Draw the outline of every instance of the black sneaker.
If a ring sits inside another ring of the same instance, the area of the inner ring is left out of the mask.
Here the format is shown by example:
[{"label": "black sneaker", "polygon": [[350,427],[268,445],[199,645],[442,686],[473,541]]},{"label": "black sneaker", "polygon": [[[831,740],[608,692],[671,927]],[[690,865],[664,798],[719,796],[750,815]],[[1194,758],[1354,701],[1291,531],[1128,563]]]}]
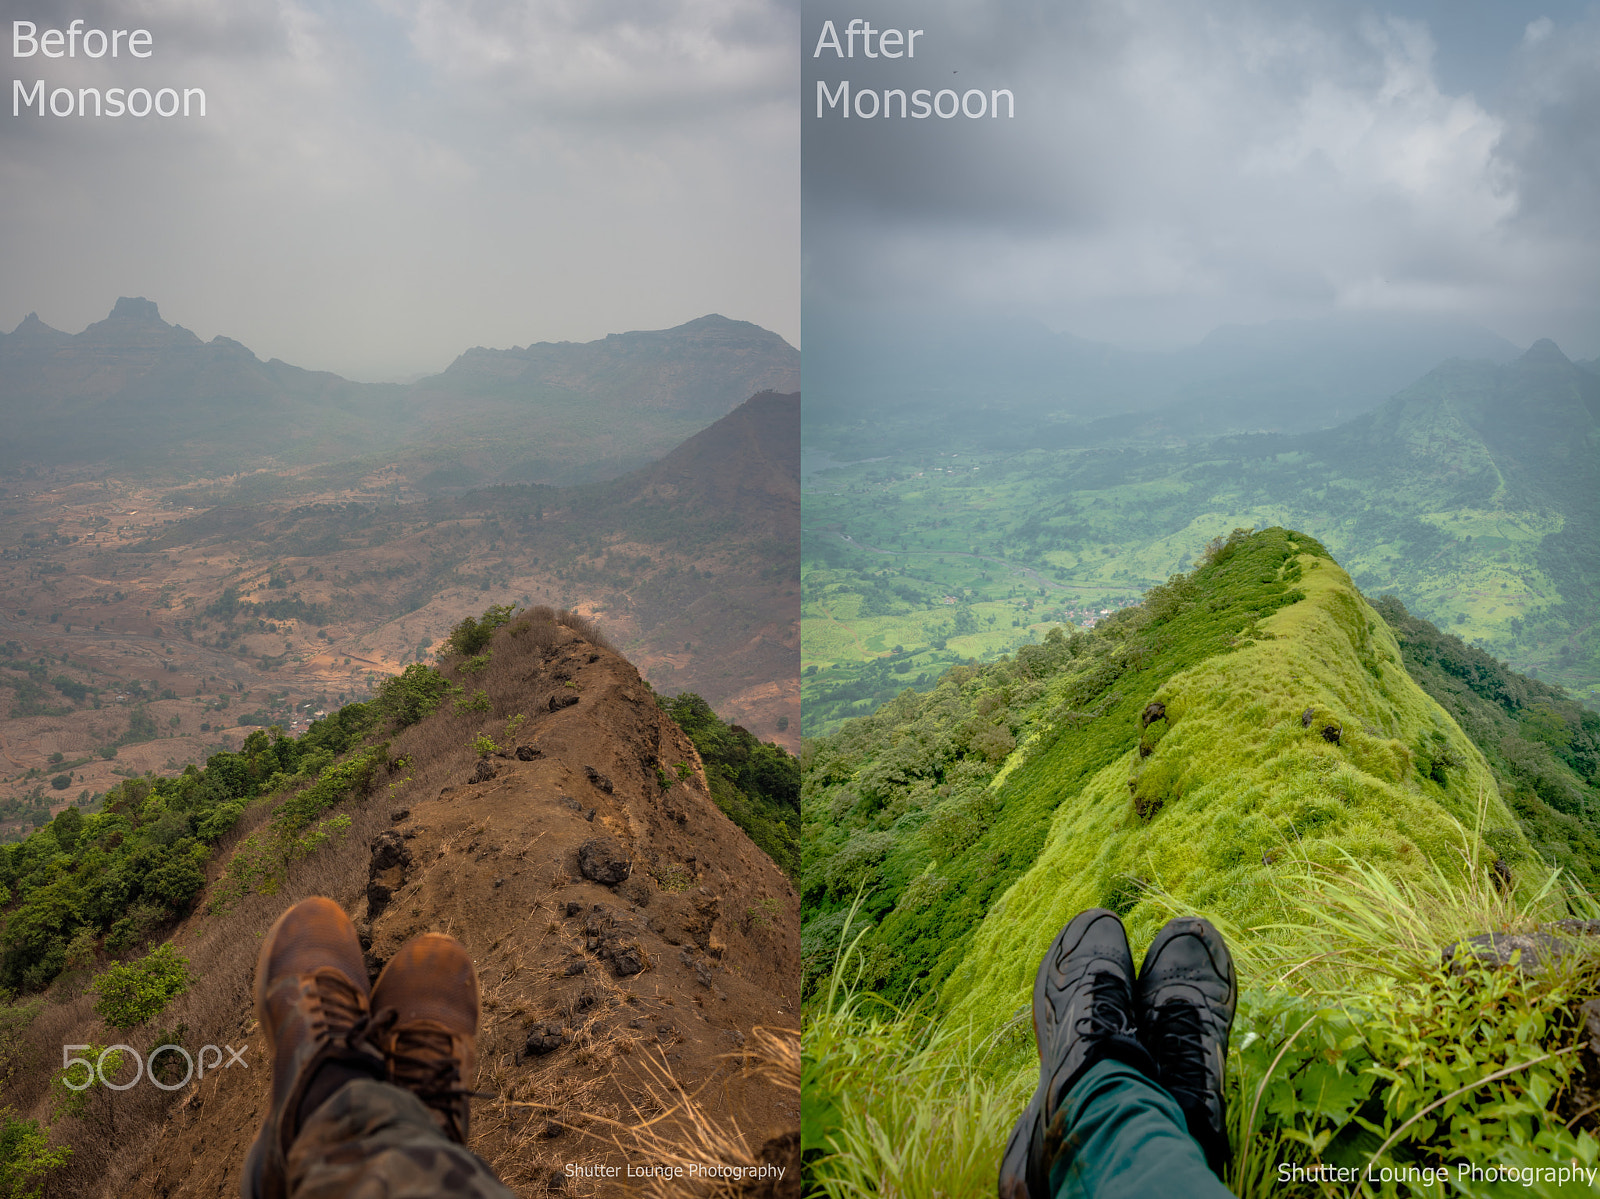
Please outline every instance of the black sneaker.
[{"label": "black sneaker", "polygon": [[1151,943],[1138,978],[1137,1007],[1140,1036],[1158,1066],[1158,1081],[1178,1102],[1184,1112],[1190,1133],[1201,1146],[1210,1167],[1221,1179],[1232,1154],[1227,1132],[1223,1085],[1230,1030],[1238,1000],[1234,965],[1222,937],[1210,923],[1196,916],[1170,920]]},{"label": "black sneaker", "polygon": [[1091,908],[1075,917],[1054,940],[1043,959],[1033,989],[1033,1023],[1041,1060],[1040,1083],[1011,1135],[1001,1165],[998,1186],[999,1199],[1048,1199],[1048,1172],[1061,1151],[1065,1130],[1058,1113],[1063,1097],[1091,1065],[1110,1058],[1132,1065],[1154,1080],[1157,1068],[1136,1033],[1133,961],[1121,921],[1112,911]]}]

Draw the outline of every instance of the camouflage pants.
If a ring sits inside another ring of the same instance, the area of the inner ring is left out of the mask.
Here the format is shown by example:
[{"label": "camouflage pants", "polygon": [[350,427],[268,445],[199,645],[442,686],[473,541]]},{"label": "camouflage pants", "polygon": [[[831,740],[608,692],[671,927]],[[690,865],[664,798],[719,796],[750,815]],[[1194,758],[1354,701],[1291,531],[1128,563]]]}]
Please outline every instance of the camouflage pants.
[{"label": "camouflage pants", "polygon": [[408,1091],[374,1080],[354,1080],[340,1088],[308,1118],[290,1148],[287,1161],[288,1194],[293,1199],[432,1199],[439,1196],[462,1196],[474,1199],[517,1199],[478,1156],[447,1138],[427,1108]]}]

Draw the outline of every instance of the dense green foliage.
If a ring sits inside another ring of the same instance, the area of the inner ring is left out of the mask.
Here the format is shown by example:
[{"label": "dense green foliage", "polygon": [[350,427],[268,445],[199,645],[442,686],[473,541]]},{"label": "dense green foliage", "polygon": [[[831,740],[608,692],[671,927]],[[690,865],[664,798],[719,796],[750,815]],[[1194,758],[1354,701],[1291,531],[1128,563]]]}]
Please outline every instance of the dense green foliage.
[{"label": "dense green foliage", "polygon": [[397,729],[415,724],[439,708],[448,696],[459,693],[461,689],[447,680],[436,670],[419,662],[406,667],[401,674],[389,677],[379,687],[372,706]]},{"label": "dense green foliage", "polygon": [[1547,861],[1561,866],[1591,891],[1600,892],[1600,714],[1576,704],[1563,690],[1521,675],[1483,651],[1409,613],[1396,597],[1384,596],[1374,606],[1396,633],[1407,671],[1427,693],[1448,711],[1487,759],[1506,798],[1534,849]]},{"label": "dense green foliage", "polygon": [[493,605],[479,617],[467,616],[453,628],[448,641],[447,651],[463,656],[478,655],[490,644],[495,630],[508,622],[516,609],[511,605]]},{"label": "dense green foliage", "polygon": [[[719,807],[792,879],[799,869],[800,771],[799,760],[774,743],[763,743],[742,726],[722,721],[703,698],[691,691],[671,698],[658,697],[658,702],[691,739],[701,758],[712,794]],[[672,775],[666,774],[663,782],[670,786]]]},{"label": "dense green foliage", "polygon": [[[69,946],[84,943],[114,954],[137,947],[164,924],[184,913],[205,884],[204,868],[218,840],[234,827],[247,805],[259,797],[341,773],[335,762],[368,733],[380,713],[357,703],[316,722],[299,738],[287,737],[278,729],[252,731],[238,753],[223,752],[170,777],[128,779],[105,794],[100,812],[86,815],[73,805],[23,841],[0,847],[0,894],[7,896],[0,942],[0,985],[15,990],[41,989],[68,966]],[[287,802],[296,811],[310,801],[296,798]],[[327,798],[313,786],[317,804]]]},{"label": "dense green foliage", "polygon": [[[1091,632],[1065,636],[1060,630],[987,667],[956,667],[925,696],[908,691],[877,712],[807,745],[802,757],[804,946],[808,986],[829,974],[845,911],[857,890],[866,889],[861,915],[877,927],[865,947],[866,982],[900,993],[934,988],[956,967],[986,909],[1039,857],[1054,809],[1096,775],[1141,744],[1140,715],[1171,675],[1252,642],[1263,618],[1300,599],[1301,562],[1327,558],[1316,541],[1277,529],[1250,536],[1243,530],[1213,545],[1200,569],[1152,590],[1143,606],[1123,610]],[[1107,876],[1103,902],[1126,909],[1128,880]],[[995,785],[997,771],[1019,741],[1027,743],[1002,792]],[[1152,772],[1140,784],[1151,797],[1158,783]]]},{"label": "dense green foliage", "polygon": [[1596,907],[1549,866],[1593,878],[1593,723],[1575,703],[1385,602],[1375,612],[1316,541],[1280,528],[1211,543],[1196,570],[1151,590],[1143,602],[1070,637],[1060,630],[989,665],[950,669],[927,694],[908,692],[802,750],[802,904],[811,1172],[831,1195],[918,1188],[922,1162],[950,1145],[964,1180],[950,1195],[989,1194],[1003,1137],[1038,1073],[1027,1018],[1028,995],[1043,947],[1075,911],[1104,905],[1124,916],[1136,958],[1169,915],[1200,911],[1226,931],[1244,986],[1229,1074],[1235,1194],[1319,1193],[1279,1184],[1276,1162],[1385,1163],[1597,1161],[1592,1119],[1572,1099],[1581,1003],[1596,992],[1594,970],[1452,972],[1440,961],[1444,945],[1488,929],[1523,929]]},{"label": "dense green foliage", "polygon": [[63,1165],[70,1158],[72,1151],[68,1146],[49,1146],[47,1132],[41,1128],[37,1120],[18,1118],[12,1109],[3,1107],[0,1111],[0,1199],[37,1199],[43,1192],[49,1173]]},{"label": "dense green foliage", "polygon": [[141,959],[111,965],[94,979],[90,989],[97,995],[95,1010],[111,1027],[125,1030],[147,1021],[160,1013],[171,999],[187,990],[190,982],[187,960],[168,943],[160,946]]}]

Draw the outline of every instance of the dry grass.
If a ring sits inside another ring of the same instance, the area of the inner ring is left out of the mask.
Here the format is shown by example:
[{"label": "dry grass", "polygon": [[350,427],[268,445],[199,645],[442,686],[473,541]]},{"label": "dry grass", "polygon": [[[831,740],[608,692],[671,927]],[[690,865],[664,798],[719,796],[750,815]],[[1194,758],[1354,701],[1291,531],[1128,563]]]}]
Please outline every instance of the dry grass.
[{"label": "dry grass", "polygon": [[[635,1104],[626,1123],[609,1122],[612,1142],[628,1156],[654,1164],[682,1168],[689,1176],[648,1179],[643,1193],[655,1199],[717,1199],[747,1194],[747,1183],[739,1179],[698,1177],[694,1172],[702,1168],[729,1166],[747,1169],[764,1164],[759,1155],[760,1146],[752,1146],[734,1118],[719,1121],[676,1079],[664,1054],[660,1052],[639,1056],[637,1068],[642,1083],[644,1101]],[[744,1072],[797,1094],[800,1090],[800,1040],[798,1031],[755,1027],[743,1049],[723,1057],[738,1064]]]}]

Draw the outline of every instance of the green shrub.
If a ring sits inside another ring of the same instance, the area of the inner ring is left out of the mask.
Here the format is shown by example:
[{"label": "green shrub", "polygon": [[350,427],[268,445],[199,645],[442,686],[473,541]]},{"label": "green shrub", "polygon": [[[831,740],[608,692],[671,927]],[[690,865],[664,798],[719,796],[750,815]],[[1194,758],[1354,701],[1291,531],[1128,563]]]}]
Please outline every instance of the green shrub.
[{"label": "green shrub", "polygon": [[412,663],[399,675],[388,678],[380,685],[374,706],[398,728],[409,727],[437,710],[449,695],[460,690],[435,669],[420,663]]},{"label": "green shrub", "polygon": [[165,914],[162,910],[147,903],[141,902],[135,904],[127,913],[112,924],[105,938],[105,948],[111,953],[123,952],[143,942],[164,920]]},{"label": "green shrub", "polygon": [[482,713],[490,710],[490,702],[485,690],[480,688],[469,698],[456,699],[453,710],[455,714],[460,715],[470,713]]},{"label": "green shrub", "polygon": [[466,617],[453,628],[447,643],[449,652],[466,657],[478,654],[488,646],[495,630],[508,622],[516,610],[515,605],[492,605],[480,618]]},{"label": "green shrub", "polygon": [[49,1146],[47,1133],[41,1128],[37,1120],[18,1118],[10,1107],[0,1108],[0,1199],[35,1199],[42,1194],[49,1174],[66,1163],[72,1153],[71,1148],[65,1145]]},{"label": "green shrub", "polygon": [[115,964],[94,979],[90,989],[98,995],[94,1010],[114,1028],[126,1030],[146,1021],[159,1014],[171,999],[187,990],[190,982],[187,958],[177,953],[170,944],[164,944],[145,957],[133,962]]}]

